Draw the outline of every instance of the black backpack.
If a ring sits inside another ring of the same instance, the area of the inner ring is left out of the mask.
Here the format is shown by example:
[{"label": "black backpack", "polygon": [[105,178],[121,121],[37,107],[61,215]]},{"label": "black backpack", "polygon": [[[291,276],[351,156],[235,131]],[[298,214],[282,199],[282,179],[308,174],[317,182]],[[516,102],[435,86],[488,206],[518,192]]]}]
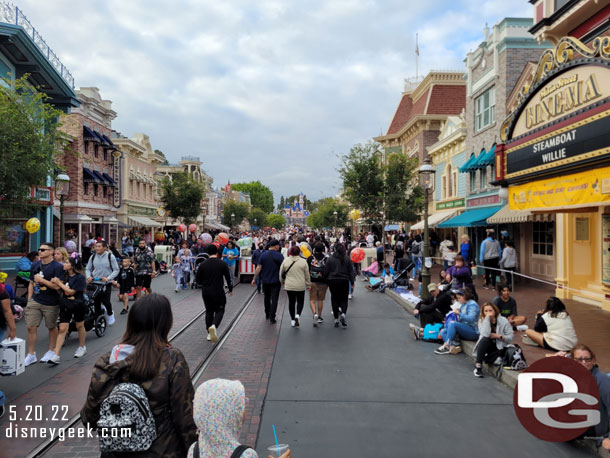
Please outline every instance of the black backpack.
[{"label": "black backpack", "polygon": [[[250,446],[243,445],[239,445],[233,452],[230,457],[231,458],[240,458],[244,451],[251,448]],[[200,458],[199,440],[195,441],[195,446],[193,454],[193,458]]]},{"label": "black backpack", "polygon": [[[100,409],[100,417],[97,423],[97,427],[100,432],[99,436],[100,452],[138,452],[148,450],[157,437],[156,424],[147,396],[141,386],[133,383],[119,383],[102,403]],[[124,436],[128,430],[128,437]]]},{"label": "black backpack", "polygon": [[313,280],[320,280],[324,279],[324,267],[328,258],[325,255],[320,261],[314,256],[312,256],[312,260],[310,264],[310,278]]},{"label": "black backpack", "polygon": [[523,352],[522,348],[517,344],[509,344],[504,355],[503,361],[501,366],[499,366],[496,376],[499,378],[501,376],[503,369],[506,369],[520,371],[526,369],[527,367],[526,359]]}]

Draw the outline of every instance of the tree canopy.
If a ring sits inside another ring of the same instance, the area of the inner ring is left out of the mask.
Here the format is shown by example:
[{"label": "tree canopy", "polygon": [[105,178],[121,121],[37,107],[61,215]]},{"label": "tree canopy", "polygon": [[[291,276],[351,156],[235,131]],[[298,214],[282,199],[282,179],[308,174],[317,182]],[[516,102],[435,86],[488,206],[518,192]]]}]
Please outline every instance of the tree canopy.
[{"label": "tree canopy", "polygon": [[248,219],[251,226],[263,227],[266,226],[267,214],[262,210],[258,208],[253,207],[248,215]]},{"label": "tree canopy", "polygon": [[269,214],[267,217],[267,226],[275,228],[279,230],[282,229],[286,226],[286,222],[285,218],[281,215],[277,214]]},{"label": "tree canopy", "polygon": [[[314,203],[317,207],[315,211],[311,213],[307,220],[307,225],[313,228],[317,229],[335,227],[344,227],[347,225],[348,217],[348,206],[340,202],[335,198],[324,198]],[[336,210],[337,214],[336,220],[334,213]]]},{"label": "tree canopy", "polygon": [[[249,213],[249,209],[248,205],[244,202],[240,202],[233,200],[229,200],[224,204],[223,211],[224,224],[227,225],[236,226],[240,224]],[[234,218],[230,217],[233,213]]]},{"label": "tree canopy", "polygon": [[48,96],[38,91],[27,82],[27,75],[13,82],[4,80],[8,87],[0,82],[0,199],[11,202],[14,206],[25,205],[31,202],[31,186],[44,186],[48,177],[55,176],[58,167],[55,156],[62,155],[67,144],[65,134],[58,130],[61,112],[50,105]]},{"label": "tree canopy", "polygon": [[273,194],[270,189],[259,181],[254,181],[247,183],[236,183],[231,185],[232,190],[248,193],[250,197],[252,206],[259,208],[268,213],[273,211],[274,205]]},{"label": "tree canopy", "polygon": [[191,178],[189,174],[185,172],[181,172],[173,175],[172,179],[165,176],[161,183],[161,195],[160,199],[165,209],[171,217],[177,220],[181,220],[187,224],[194,222],[201,213],[201,204],[204,194],[204,189],[202,185]]}]

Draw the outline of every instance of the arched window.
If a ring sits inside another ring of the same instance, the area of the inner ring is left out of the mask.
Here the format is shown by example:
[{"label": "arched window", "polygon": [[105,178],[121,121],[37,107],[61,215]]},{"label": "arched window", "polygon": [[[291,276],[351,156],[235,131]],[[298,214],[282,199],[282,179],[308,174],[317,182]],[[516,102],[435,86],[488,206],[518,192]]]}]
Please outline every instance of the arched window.
[{"label": "arched window", "polygon": [[448,184],[447,189],[447,197],[449,198],[453,197],[453,182],[452,167],[450,163],[447,167],[446,172]]}]

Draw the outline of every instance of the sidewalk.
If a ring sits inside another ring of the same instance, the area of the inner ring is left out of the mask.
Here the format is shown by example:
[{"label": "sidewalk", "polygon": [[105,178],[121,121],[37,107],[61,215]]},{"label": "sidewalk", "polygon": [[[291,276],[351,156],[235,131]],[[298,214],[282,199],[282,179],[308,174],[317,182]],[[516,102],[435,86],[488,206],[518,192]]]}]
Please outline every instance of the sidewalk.
[{"label": "sidewalk", "polygon": [[[604,372],[610,372],[610,312],[605,311],[598,307],[571,300],[562,300],[571,316],[575,327],[579,342],[589,346],[595,353],[598,364]],[[527,325],[532,329],[535,322],[536,314],[539,310],[544,309],[547,298],[555,294],[555,290],[552,286],[542,283],[520,279],[515,286],[515,291],[513,296],[517,302],[519,314],[527,317]],[[515,332],[516,337],[514,342],[522,346],[529,364],[551,352],[538,347],[534,347],[522,344],[521,339],[525,332]],[[479,298],[479,305],[492,300],[497,296],[497,291],[484,289],[482,277],[478,276],[474,280]],[[431,280],[437,282],[442,266],[434,265],[431,270]],[[415,294],[419,285],[417,281],[413,281]]]}]

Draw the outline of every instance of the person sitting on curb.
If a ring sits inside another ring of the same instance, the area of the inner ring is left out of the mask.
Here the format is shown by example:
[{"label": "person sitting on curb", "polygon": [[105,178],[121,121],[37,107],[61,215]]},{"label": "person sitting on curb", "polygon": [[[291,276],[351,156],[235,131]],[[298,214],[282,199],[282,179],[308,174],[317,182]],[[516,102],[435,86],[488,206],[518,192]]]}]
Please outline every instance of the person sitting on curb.
[{"label": "person sitting on curb", "polygon": [[493,304],[497,306],[500,311],[501,315],[507,319],[513,328],[513,330],[524,331],[529,328],[525,324],[527,317],[518,315],[517,310],[517,304],[515,299],[511,295],[511,287],[508,285],[500,285],[498,288],[499,295],[492,300]]},{"label": "person sitting on curb", "polygon": [[372,262],[370,266],[365,269],[362,270],[363,280],[363,281],[367,282],[369,278],[377,276],[379,272],[379,264],[376,260]]},{"label": "person sitting on curb", "polygon": [[452,354],[459,354],[462,350],[461,345],[454,345],[454,338],[459,337],[465,340],[477,340],[479,333],[477,326],[477,320],[479,316],[480,309],[478,304],[473,298],[472,292],[468,287],[463,290],[456,290],[455,293],[461,305],[460,309],[454,313],[458,313],[458,321],[451,322],[441,333],[444,343],[434,352],[439,355]]},{"label": "person sitting on curb", "polygon": [[417,304],[414,310],[414,316],[419,318],[420,323],[420,327],[410,323],[409,325],[416,341],[423,337],[423,330],[427,324],[443,323],[446,315],[451,309],[452,299],[450,295],[447,291],[443,291],[434,283],[429,283],[428,288],[430,296]]},{"label": "person sitting on curb", "polygon": [[511,324],[505,317],[500,314],[500,310],[495,304],[487,302],[482,305],[478,323],[479,338],[474,348],[473,353],[475,357],[475,361],[474,376],[483,378],[482,363],[492,364],[500,365],[506,352],[507,344],[511,343],[513,339],[513,330]]},{"label": "person sitting on curb", "polygon": [[536,316],[536,321],[533,330],[529,329],[525,331],[526,335],[522,337],[522,343],[533,346],[539,346],[551,351],[569,351],[579,342],[570,316],[561,300],[557,297],[551,296],[547,300],[545,309],[538,312]]},{"label": "person sitting on curb", "polygon": [[590,427],[586,432],[582,434],[581,438],[590,437],[595,438],[597,447],[601,447],[606,450],[610,450],[610,375],[601,371],[597,365],[595,355],[591,349],[587,346],[582,344],[578,344],[568,352],[562,351],[552,354],[545,355],[550,356],[570,357],[575,361],[583,365],[594,377],[598,386],[600,397],[599,409],[600,413],[600,422],[595,426]]},{"label": "person sitting on curb", "polygon": [[378,289],[380,289],[380,292],[384,292],[386,288],[392,288],[394,285],[394,277],[395,273],[392,267],[388,263],[384,263],[384,268],[381,274],[382,280],[374,284],[370,284],[365,287],[371,291]]}]

